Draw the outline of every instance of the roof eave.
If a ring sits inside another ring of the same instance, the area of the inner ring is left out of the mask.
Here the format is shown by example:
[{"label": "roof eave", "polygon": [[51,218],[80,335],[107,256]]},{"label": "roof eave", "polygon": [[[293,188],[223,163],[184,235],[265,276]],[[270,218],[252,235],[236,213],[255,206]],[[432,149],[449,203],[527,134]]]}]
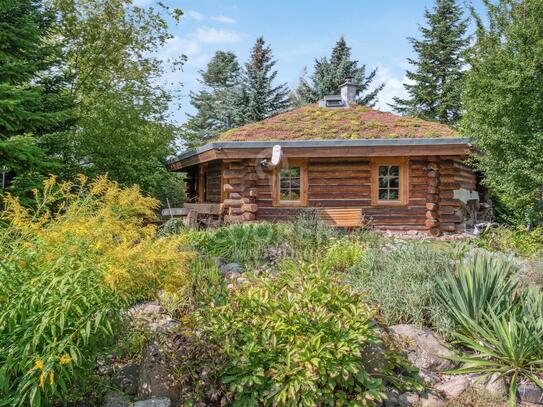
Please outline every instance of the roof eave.
[{"label": "roof eave", "polygon": [[[235,141],[213,142],[205,145],[182,153],[168,160],[167,165],[170,170],[174,171],[201,163],[223,158],[257,157],[258,152],[250,153],[250,150],[270,149],[275,145],[279,145],[285,150],[295,151],[309,149],[317,149],[320,153],[348,148],[350,153],[357,154],[367,153],[374,149],[376,153],[384,149],[381,153],[390,156],[399,154],[401,149],[412,150],[422,149],[430,155],[438,155],[444,153],[443,148],[455,146],[450,155],[456,155],[470,150],[472,146],[470,138],[457,138],[448,137],[444,138],[406,138],[384,139],[336,140],[299,140],[265,141]],[[236,150],[245,151],[245,154],[227,154]],[[309,156],[306,151],[303,156]]]}]

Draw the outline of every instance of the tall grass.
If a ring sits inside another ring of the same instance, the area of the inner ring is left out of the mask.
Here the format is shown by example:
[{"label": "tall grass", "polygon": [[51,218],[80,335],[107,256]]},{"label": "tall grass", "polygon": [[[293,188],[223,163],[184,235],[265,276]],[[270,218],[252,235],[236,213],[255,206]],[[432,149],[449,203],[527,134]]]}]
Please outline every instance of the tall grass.
[{"label": "tall grass", "polygon": [[451,257],[451,253],[437,247],[430,243],[413,241],[386,245],[385,240],[382,246],[377,248],[371,248],[365,251],[360,262],[350,269],[346,280],[358,291],[366,293],[367,300],[378,306],[384,319],[387,324],[410,323],[434,327],[442,333],[448,332],[450,321],[442,305],[437,301],[436,294],[438,279],[442,276],[453,271],[455,264]]}]

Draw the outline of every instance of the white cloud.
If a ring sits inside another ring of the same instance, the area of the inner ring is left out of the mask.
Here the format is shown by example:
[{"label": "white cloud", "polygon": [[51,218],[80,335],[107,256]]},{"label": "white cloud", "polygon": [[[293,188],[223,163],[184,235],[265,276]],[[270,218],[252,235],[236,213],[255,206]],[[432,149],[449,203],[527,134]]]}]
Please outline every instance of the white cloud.
[{"label": "white cloud", "polygon": [[378,95],[378,101],[376,106],[379,110],[386,111],[392,111],[392,108],[388,104],[393,102],[393,97],[399,97],[403,98],[407,96],[407,92],[403,86],[408,80],[405,75],[401,78],[396,76],[387,68],[380,64],[378,64],[378,71],[373,83],[376,84],[384,83],[386,85]]},{"label": "white cloud", "polygon": [[200,13],[196,11],[192,10],[188,10],[187,13],[187,15],[195,20],[199,21],[203,20],[204,17],[203,14]]},{"label": "white cloud", "polygon": [[202,43],[211,44],[220,44],[235,43],[240,41],[244,38],[244,34],[239,32],[228,30],[219,29],[213,28],[198,28],[195,32],[191,34],[194,39]]},{"label": "white cloud", "polygon": [[221,15],[219,16],[212,17],[212,20],[222,23],[229,24],[235,24],[237,21],[233,18],[227,16]]}]

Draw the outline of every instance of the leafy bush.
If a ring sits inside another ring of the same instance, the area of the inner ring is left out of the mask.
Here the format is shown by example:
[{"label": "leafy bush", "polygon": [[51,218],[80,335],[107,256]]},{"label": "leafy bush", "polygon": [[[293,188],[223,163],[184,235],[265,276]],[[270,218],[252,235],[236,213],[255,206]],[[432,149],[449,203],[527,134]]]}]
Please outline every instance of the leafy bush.
[{"label": "leafy bush", "polygon": [[227,360],[221,371],[222,380],[228,387],[230,401],[235,405],[327,405],[366,405],[381,401],[384,396],[384,380],[388,380],[401,387],[405,381],[394,372],[398,357],[384,350],[383,365],[373,363],[364,354],[380,346],[379,331],[372,321],[373,314],[360,296],[352,292],[350,288],[336,281],[332,272],[304,264],[288,262],[277,276],[260,278],[246,285],[234,289],[224,306],[210,307],[200,311],[199,325],[211,344],[219,346]]},{"label": "leafy bush", "polygon": [[522,227],[514,229],[509,227],[499,226],[484,233],[481,238],[476,241],[480,246],[488,250],[510,253],[523,257],[533,257],[543,255],[543,226],[537,227],[529,231]]},{"label": "leafy bush", "polygon": [[444,281],[440,282],[439,297],[457,326],[454,335],[458,343],[468,350],[455,358],[463,366],[451,372],[460,374],[471,373],[479,373],[484,378],[496,373],[510,380],[509,405],[516,405],[517,384],[520,379],[529,380],[543,389],[541,378],[543,371],[543,295],[537,287],[527,288],[520,292],[514,279],[517,268],[503,256],[489,253],[477,255],[467,259],[460,267],[458,273],[448,276]]},{"label": "leafy bush", "polygon": [[103,177],[88,185],[83,177],[78,184],[65,183],[57,184],[53,178],[45,182],[43,194],[36,194],[36,208],[32,209],[21,206],[18,199],[6,196],[6,209],[1,216],[6,225],[0,235],[0,376],[0,405],[41,405],[57,399],[69,401],[74,391],[74,385],[83,383],[93,365],[96,354],[114,338],[114,325],[120,322],[121,307],[133,301],[151,296],[157,288],[179,289],[185,285],[185,266],[193,253],[179,251],[183,246],[183,238],[156,239],[156,227],[144,225],[144,218],[151,219],[157,203],[154,199],[142,197],[136,187],[121,189]]},{"label": "leafy bush", "polygon": [[196,250],[204,255],[223,258],[228,261],[236,262],[247,265],[260,264],[266,255],[267,251],[270,247],[276,246],[283,241],[284,235],[284,225],[280,225],[271,223],[259,223],[257,224],[241,224],[226,226],[218,229],[203,231],[188,231],[187,235]]},{"label": "leafy bush", "polygon": [[289,223],[286,232],[286,238],[295,255],[300,259],[313,260],[315,253],[319,253],[328,247],[333,239],[340,236],[339,230],[334,229],[324,222],[318,219],[314,211],[307,211],[296,218],[293,222]]},{"label": "leafy bush", "polygon": [[395,245],[383,246],[366,250],[360,262],[350,269],[347,280],[357,291],[365,293],[368,301],[379,306],[380,311],[387,324],[412,323],[419,325],[433,326],[441,332],[446,334],[450,321],[441,304],[439,304],[435,296],[438,278],[444,274],[452,272],[454,264],[448,252],[436,249],[432,244],[424,242],[406,242]]}]

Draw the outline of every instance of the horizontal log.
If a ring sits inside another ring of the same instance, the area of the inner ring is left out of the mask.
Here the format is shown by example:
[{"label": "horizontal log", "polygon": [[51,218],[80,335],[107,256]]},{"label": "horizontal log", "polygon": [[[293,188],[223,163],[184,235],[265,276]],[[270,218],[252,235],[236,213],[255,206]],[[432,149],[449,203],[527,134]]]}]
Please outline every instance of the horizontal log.
[{"label": "horizontal log", "polygon": [[427,207],[425,208],[431,211],[434,211],[438,209],[439,205],[435,203],[426,203],[425,207]]},{"label": "horizontal log", "polygon": [[242,205],[241,210],[244,212],[248,212],[253,213],[257,212],[258,208],[258,205],[254,204],[247,203]]},{"label": "horizontal log", "polygon": [[230,207],[229,210],[229,215],[241,215],[245,212],[240,208],[234,207]]},{"label": "horizontal log", "polygon": [[223,177],[228,179],[235,178],[241,178],[245,177],[246,173],[244,171],[236,170],[224,170],[223,173]]},{"label": "horizontal log", "polygon": [[241,207],[243,203],[241,200],[237,199],[225,199],[223,203],[224,203],[224,206],[228,208],[233,207]]},{"label": "horizontal log", "polygon": [[429,228],[437,227],[439,225],[439,221],[436,219],[426,219],[425,221],[425,225]]},{"label": "horizontal log", "polygon": [[238,200],[242,198],[242,195],[238,192],[230,192],[229,194],[229,198],[232,200]]},{"label": "horizontal log", "polygon": [[245,212],[242,216],[243,221],[252,221],[256,219],[256,217],[254,213]]},{"label": "horizontal log", "polygon": [[427,211],[425,215],[427,219],[438,219],[438,213],[434,211]]}]

